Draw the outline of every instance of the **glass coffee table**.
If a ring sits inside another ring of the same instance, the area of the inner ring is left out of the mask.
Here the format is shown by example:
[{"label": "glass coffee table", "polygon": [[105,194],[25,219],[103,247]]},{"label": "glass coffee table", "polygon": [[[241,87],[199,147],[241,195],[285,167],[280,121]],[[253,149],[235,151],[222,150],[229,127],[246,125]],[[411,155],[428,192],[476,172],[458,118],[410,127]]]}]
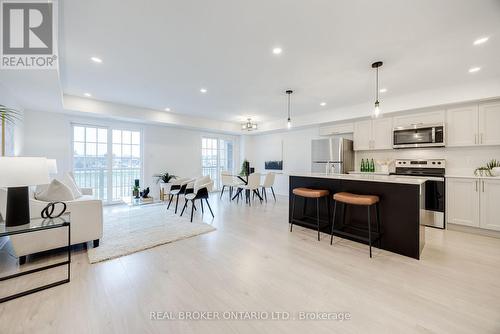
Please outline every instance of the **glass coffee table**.
[{"label": "glass coffee table", "polygon": [[66,278],[55,282],[0,298],[0,303],[1,303],[46,289],[70,282],[71,248],[71,236],[70,213],[66,213],[57,218],[35,218],[31,219],[29,224],[12,227],[7,227],[4,221],[0,221],[0,237],[9,236],[59,228],[67,228],[67,260],[44,266],[39,267],[2,277],[0,277],[0,282],[46,270],[62,266],[67,266],[67,274]]}]

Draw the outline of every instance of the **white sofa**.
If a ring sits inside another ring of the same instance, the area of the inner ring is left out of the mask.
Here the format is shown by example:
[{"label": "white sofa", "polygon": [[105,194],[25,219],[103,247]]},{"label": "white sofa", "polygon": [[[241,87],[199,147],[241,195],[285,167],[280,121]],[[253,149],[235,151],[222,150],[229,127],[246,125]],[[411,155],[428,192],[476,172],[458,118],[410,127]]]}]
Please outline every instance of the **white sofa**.
[{"label": "white sofa", "polygon": [[[102,201],[95,199],[92,195],[92,189],[81,188],[83,196],[71,201],[66,201],[67,208],[66,212],[70,212],[71,228],[71,245],[92,241],[96,248],[99,244],[99,240],[103,234],[103,216]],[[24,263],[27,255],[62,247],[67,246],[67,230],[64,228],[60,229],[53,229],[11,236],[10,237],[15,255],[20,258],[20,263]],[[49,203],[35,199],[32,191],[30,191],[30,214],[32,218],[40,217],[41,211]],[[0,212],[5,218],[6,208],[6,199],[7,193],[6,189],[0,189]]]}]

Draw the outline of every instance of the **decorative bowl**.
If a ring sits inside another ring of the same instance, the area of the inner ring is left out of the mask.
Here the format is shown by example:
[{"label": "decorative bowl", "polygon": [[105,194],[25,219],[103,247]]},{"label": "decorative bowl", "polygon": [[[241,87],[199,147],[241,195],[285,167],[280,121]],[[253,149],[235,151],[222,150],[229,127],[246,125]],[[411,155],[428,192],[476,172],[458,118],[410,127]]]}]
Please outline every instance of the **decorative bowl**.
[{"label": "decorative bowl", "polygon": [[491,172],[493,176],[500,176],[500,167],[495,167],[491,169]]}]

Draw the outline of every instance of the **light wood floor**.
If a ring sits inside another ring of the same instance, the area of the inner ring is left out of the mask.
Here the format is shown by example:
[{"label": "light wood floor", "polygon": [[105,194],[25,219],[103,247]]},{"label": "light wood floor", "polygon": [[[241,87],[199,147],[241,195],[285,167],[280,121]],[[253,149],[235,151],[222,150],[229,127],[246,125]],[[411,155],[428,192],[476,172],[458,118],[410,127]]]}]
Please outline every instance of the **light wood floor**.
[{"label": "light wood floor", "polygon": [[[215,224],[217,231],[90,266],[84,249],[75,250],[71,283],[0,305],[0,333],[265,333],[500,333],[500,239],[474,235],[455,231],[427,230],[427,242],[420,261],[375,249],[373,260],[369,258],[367,246],[340,239],[332,247],[326,234],[319,243],[313,231],[295,227],[293,234],[288,232],[286,199],[280,196],[277,203],[256,204],[250,208],[243,204],[229,203],[226,197],[220,202],[214,195],[211,199],[216,217],[213,221],[205,212],[204,222]],[[291,312],[292,317],[301,311],[350,312],[351,320],[289,321],[186,321],[150,320],[151,311],[262,311]],[[131,210],[127,207],[114,207],[105,209],[105,215],[112,215],[115,210]],[[200,212],[194,219],[201,221]],[[149,210],[147,205],[139,210]]]}]

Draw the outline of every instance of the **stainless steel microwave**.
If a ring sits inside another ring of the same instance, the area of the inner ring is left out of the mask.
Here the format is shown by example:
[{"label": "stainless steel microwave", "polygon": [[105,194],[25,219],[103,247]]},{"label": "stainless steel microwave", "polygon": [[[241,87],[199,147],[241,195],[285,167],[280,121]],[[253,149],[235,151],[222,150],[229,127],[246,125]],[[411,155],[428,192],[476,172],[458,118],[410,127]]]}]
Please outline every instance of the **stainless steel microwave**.
[{"label": "stainless steel microwave", "polygon": [[430,147],[445,147],[445,128],[444,124],[415,124],[407,127],[398,127],[393,129],[393,148],[407,148]]}]

